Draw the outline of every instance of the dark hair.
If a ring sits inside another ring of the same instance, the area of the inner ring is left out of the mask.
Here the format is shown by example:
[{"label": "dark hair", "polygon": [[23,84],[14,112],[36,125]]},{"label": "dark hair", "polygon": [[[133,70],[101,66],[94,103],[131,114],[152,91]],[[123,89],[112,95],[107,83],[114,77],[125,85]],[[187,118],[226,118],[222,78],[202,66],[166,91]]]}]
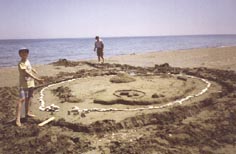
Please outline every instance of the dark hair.
[{"label": "dark hair", "polygon": [[95,39],[99,39],[99,36],[96,36]]},{"label": "dark hair", "polygon": [[29,53],[29,49],[24,48],[19,50],[19,55],[21,52],[25,52]]}]

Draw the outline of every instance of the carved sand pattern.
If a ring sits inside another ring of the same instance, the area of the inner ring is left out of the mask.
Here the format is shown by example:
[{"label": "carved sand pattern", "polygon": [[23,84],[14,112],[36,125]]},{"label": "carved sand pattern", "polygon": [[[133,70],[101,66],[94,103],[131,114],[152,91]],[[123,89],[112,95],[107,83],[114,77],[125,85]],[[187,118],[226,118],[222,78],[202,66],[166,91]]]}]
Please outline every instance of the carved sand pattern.
[{"label": "carved sand pattern", "polygon": [[[85,113],[92,112],[102,112],[119,111],[132,111],[145,110],[160,109],[172,106],[177,104],[181,104],[188,100],[192,98],[201,96],[202,95],[207,92],[211,85],[212,84],[208,81],[206,79],[193,76],[187,75],[179,74],[177,75],[172,75],[175,76],[179,77],[181,76],[185,76],[188,78],[192,78],[200,80],[206,84],[205,88],[203,89],[199,92],[193,95],[190,95],[180,99],[174,100],[176,101],[169,102],[163,105],[155,106],[148,106],[140,108],[125,109],[109,108],[97,108],[83,109],[79,109],[78,112],[87,112]],[[51,87],[58,85],[63,84],[67,82],[72,82],[76,80],[76,78],[72,79],[71,79],[57,83],[51,84],[41,89],[40,93],[39,102],[40,100],[40,105],[39,109],[42,111],[45,111],[44,91]]]}]

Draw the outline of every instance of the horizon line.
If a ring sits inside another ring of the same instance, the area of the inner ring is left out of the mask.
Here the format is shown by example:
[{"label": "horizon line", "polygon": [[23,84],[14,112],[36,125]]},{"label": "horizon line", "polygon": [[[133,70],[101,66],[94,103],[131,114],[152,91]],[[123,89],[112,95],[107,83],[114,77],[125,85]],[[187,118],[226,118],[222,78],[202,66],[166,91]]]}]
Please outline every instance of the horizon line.
[{"label": "horizon line", "polygon": [[[174,36],[172,37],[179,36],[210,36],[225,35],[236,35],[236,34],[184,34],[182,35],[140,35],[134,36],[136,35],[130,36],[106,36],[102,37],[99,35],[101,38],[119,38],[134,37],[165,37]],[[59,39],[90,39],[95,38],[95,36],[93,37],[60,37],[62,38],[57,37],[53,38],[54,37],[48,38],[18,38],[0,39],[0,41],[15,40],[42,40],[49,39],[47,40],[53,39],[51,40],[56,39],[54,40]]]}]

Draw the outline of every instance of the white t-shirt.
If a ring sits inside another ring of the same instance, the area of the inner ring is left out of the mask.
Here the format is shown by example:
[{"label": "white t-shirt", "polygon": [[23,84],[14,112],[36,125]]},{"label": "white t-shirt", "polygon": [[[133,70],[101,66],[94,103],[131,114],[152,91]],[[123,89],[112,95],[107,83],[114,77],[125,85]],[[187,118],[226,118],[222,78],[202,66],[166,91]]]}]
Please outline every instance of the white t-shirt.
[{"label": "white t-shirt", "polygon": [[103,43],[102,39],[99,39],[99,41],[95,41],[95,48],[102,48],[103,47]]},{"label": "white t-shirt", "polygon": [[25,69],[26,70],[31,73],[32,72],[32,68],[30,63],[28,59],[24,62],[25,61],[21,61],[18,63],[19,77],[20,87],[24,88],[28,88],[35,87],[34,79],[29,76],[27,76],[29,75],[25,73]]}]

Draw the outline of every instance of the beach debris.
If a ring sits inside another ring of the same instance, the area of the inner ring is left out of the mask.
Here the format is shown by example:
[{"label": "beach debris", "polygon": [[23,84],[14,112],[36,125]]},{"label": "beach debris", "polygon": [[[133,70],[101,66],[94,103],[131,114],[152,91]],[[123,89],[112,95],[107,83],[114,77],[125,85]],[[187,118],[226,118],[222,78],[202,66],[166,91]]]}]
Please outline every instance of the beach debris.
[{"label": "beach debris", "polygon": [[88,109],[83,109],[82,112],[85,113],[89,113],[91,111]]},{"label": "beach debris", "polygon": [[45,111],[50,112],[58,112],[60,107],[54,104],[50,104],[52,105],[46,107],[45,110]]},{"label": "beach debris", "polygon": [[103,92],[107,91],[105,90],[107,89],[103,89],[99,90],[93,93],[95,94]]},{"label": "beach debris", "polygon": [[43,126],[52,121],[56,118],[54,117],[52,117],[44,121],[37,125],[39,126],[41,126],[39,127]]},{"label": "beach debris", "polygon": [[159,94],[155,93],[152,95],[152,98],[156,98],[165,97],[163,94]]},{"label": "beach debris", "polygon": [[177,76],[177,79],[184,81],[187,81],[187,78],[183,76]]},{"label": "beach debris", "polygon": [[80,107],[74,106],[71,108],[72,109],[68,111],[68,115],[70,115],[72,111],[73,115],[78,115],[79,114],[81,110],[78,108]]},{"label": "beach debris", "polygon": [[71,112],[79,112],[80,111],[79,107],[75,106],[73,108],[72,106]]},{"label": "beach debris", "polygon": [[86,117],[86,116],[84,112],[82,112],[81,115],[82,118]]},{"label": "beach debris", "polygon": [[151,109],[155,108],[152,106],[147,107],[150,109]]},{"label": "beach debris", "polygon": [[133,76],[137,75],[133,72],[132,71],[129,75]]},{"label": "beach debris", "polygon": [[39,108],[40,111],[45,111],[45,107],[41,106]]}]

